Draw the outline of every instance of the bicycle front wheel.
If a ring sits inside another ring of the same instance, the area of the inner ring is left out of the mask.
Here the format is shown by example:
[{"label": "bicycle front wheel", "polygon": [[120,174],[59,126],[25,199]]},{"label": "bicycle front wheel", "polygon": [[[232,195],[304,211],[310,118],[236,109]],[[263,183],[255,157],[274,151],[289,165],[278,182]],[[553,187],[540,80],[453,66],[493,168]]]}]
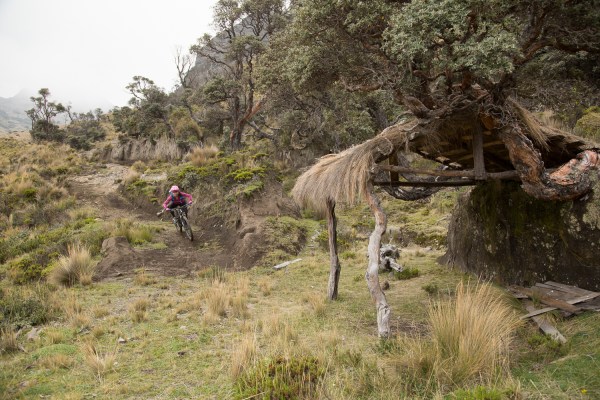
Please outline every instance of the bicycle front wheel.
[{"label": "bicycle front wheel", "polygon": [[183,230],[187,238],[191,241],[193,241],[194,238],[192,230],[190,225],[186,217],[183,217],[182,220],[182,224]]}]

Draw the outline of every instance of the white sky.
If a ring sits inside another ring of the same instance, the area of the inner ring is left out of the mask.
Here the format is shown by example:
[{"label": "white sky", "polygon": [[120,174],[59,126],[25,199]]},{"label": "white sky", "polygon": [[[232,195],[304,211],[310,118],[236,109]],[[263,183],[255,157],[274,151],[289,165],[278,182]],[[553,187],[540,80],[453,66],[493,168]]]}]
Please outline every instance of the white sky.
[{"label": "white sky", "polygon": [[105,108],[108,104],[124,106],[130,97],[125,88],[134,75],[141,75],[151,79],[160,87],[170,92],[176,82],[176,72],[174,56],[179,46],[184,53],[205,33],[215,33],[211,24],[215,0],[0,0],[0,97],[11,97],[24,89],[35,93],[42,87],[49,87],[53,100],[72,104],[74,108],[90,109],[99,106]]}]

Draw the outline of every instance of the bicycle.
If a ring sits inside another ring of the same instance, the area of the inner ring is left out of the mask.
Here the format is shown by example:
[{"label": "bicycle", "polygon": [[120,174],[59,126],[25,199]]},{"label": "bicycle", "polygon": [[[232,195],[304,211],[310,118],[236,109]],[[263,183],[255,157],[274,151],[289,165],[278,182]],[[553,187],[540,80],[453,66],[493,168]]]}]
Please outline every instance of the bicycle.
[{"label": "bicycle", "polygon": [[[193,241],[194,237],[192,230],[185,211],[191,204],[182,206],[178,206],[169,210],[173,211],[174,217],[174,223],[177,230],[181,233],[185,233],[185,236],[191,241]],[[163,210],[157,213],[157,216],[160,216],[167,210]]]}]

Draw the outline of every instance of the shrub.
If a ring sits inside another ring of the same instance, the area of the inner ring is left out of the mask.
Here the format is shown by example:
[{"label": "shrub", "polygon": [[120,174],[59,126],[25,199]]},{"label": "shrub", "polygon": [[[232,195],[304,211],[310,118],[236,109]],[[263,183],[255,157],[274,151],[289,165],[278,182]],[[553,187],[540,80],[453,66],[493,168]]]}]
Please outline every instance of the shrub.
[{"label": "shrub", "polygon": [[80,244],[68,245],[68,255],[59,257],[56,265],[50,274],[50,281],[58,285],[69,287],[77,283],[85,285],[91,284],[96,265],[87,247]]},{"label": "shrub", "polygon": [[407,280],[412,278],[417,277],[421,274],[418,268],[405,267],[401,272],[394,271],[394,277],[398,280]]},{"label": "shrub", "polygon": [[255,367],[245,370],[237,380],[235,386],[236,398],[244,398],[283,399],[310,398],[316,398],[318,387],[325,374],[325,369],[317,358],[308,356],[288,358],[279,356],[272,359],[262,359]]},{"label": "shrub", "polygon": [[33,290],[16,288],[3,291],[0,300],[0,309],[2,324],[19,328],[29,325],[35,326],[46,322],[52,319],[55,315],[54,309],[52,305],[50,289],[47,285],[37,285]]}]

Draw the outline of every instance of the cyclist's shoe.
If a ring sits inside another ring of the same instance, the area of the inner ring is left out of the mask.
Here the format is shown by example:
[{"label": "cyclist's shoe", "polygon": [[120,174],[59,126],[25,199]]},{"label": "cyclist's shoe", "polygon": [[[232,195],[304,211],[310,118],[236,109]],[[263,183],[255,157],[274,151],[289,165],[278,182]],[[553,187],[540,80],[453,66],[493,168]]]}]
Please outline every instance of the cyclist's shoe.
[{"label": "cyclist's shoe", "polygon": [[173,218],[173,222],[176,227],[177,225],[177,218]]}]

